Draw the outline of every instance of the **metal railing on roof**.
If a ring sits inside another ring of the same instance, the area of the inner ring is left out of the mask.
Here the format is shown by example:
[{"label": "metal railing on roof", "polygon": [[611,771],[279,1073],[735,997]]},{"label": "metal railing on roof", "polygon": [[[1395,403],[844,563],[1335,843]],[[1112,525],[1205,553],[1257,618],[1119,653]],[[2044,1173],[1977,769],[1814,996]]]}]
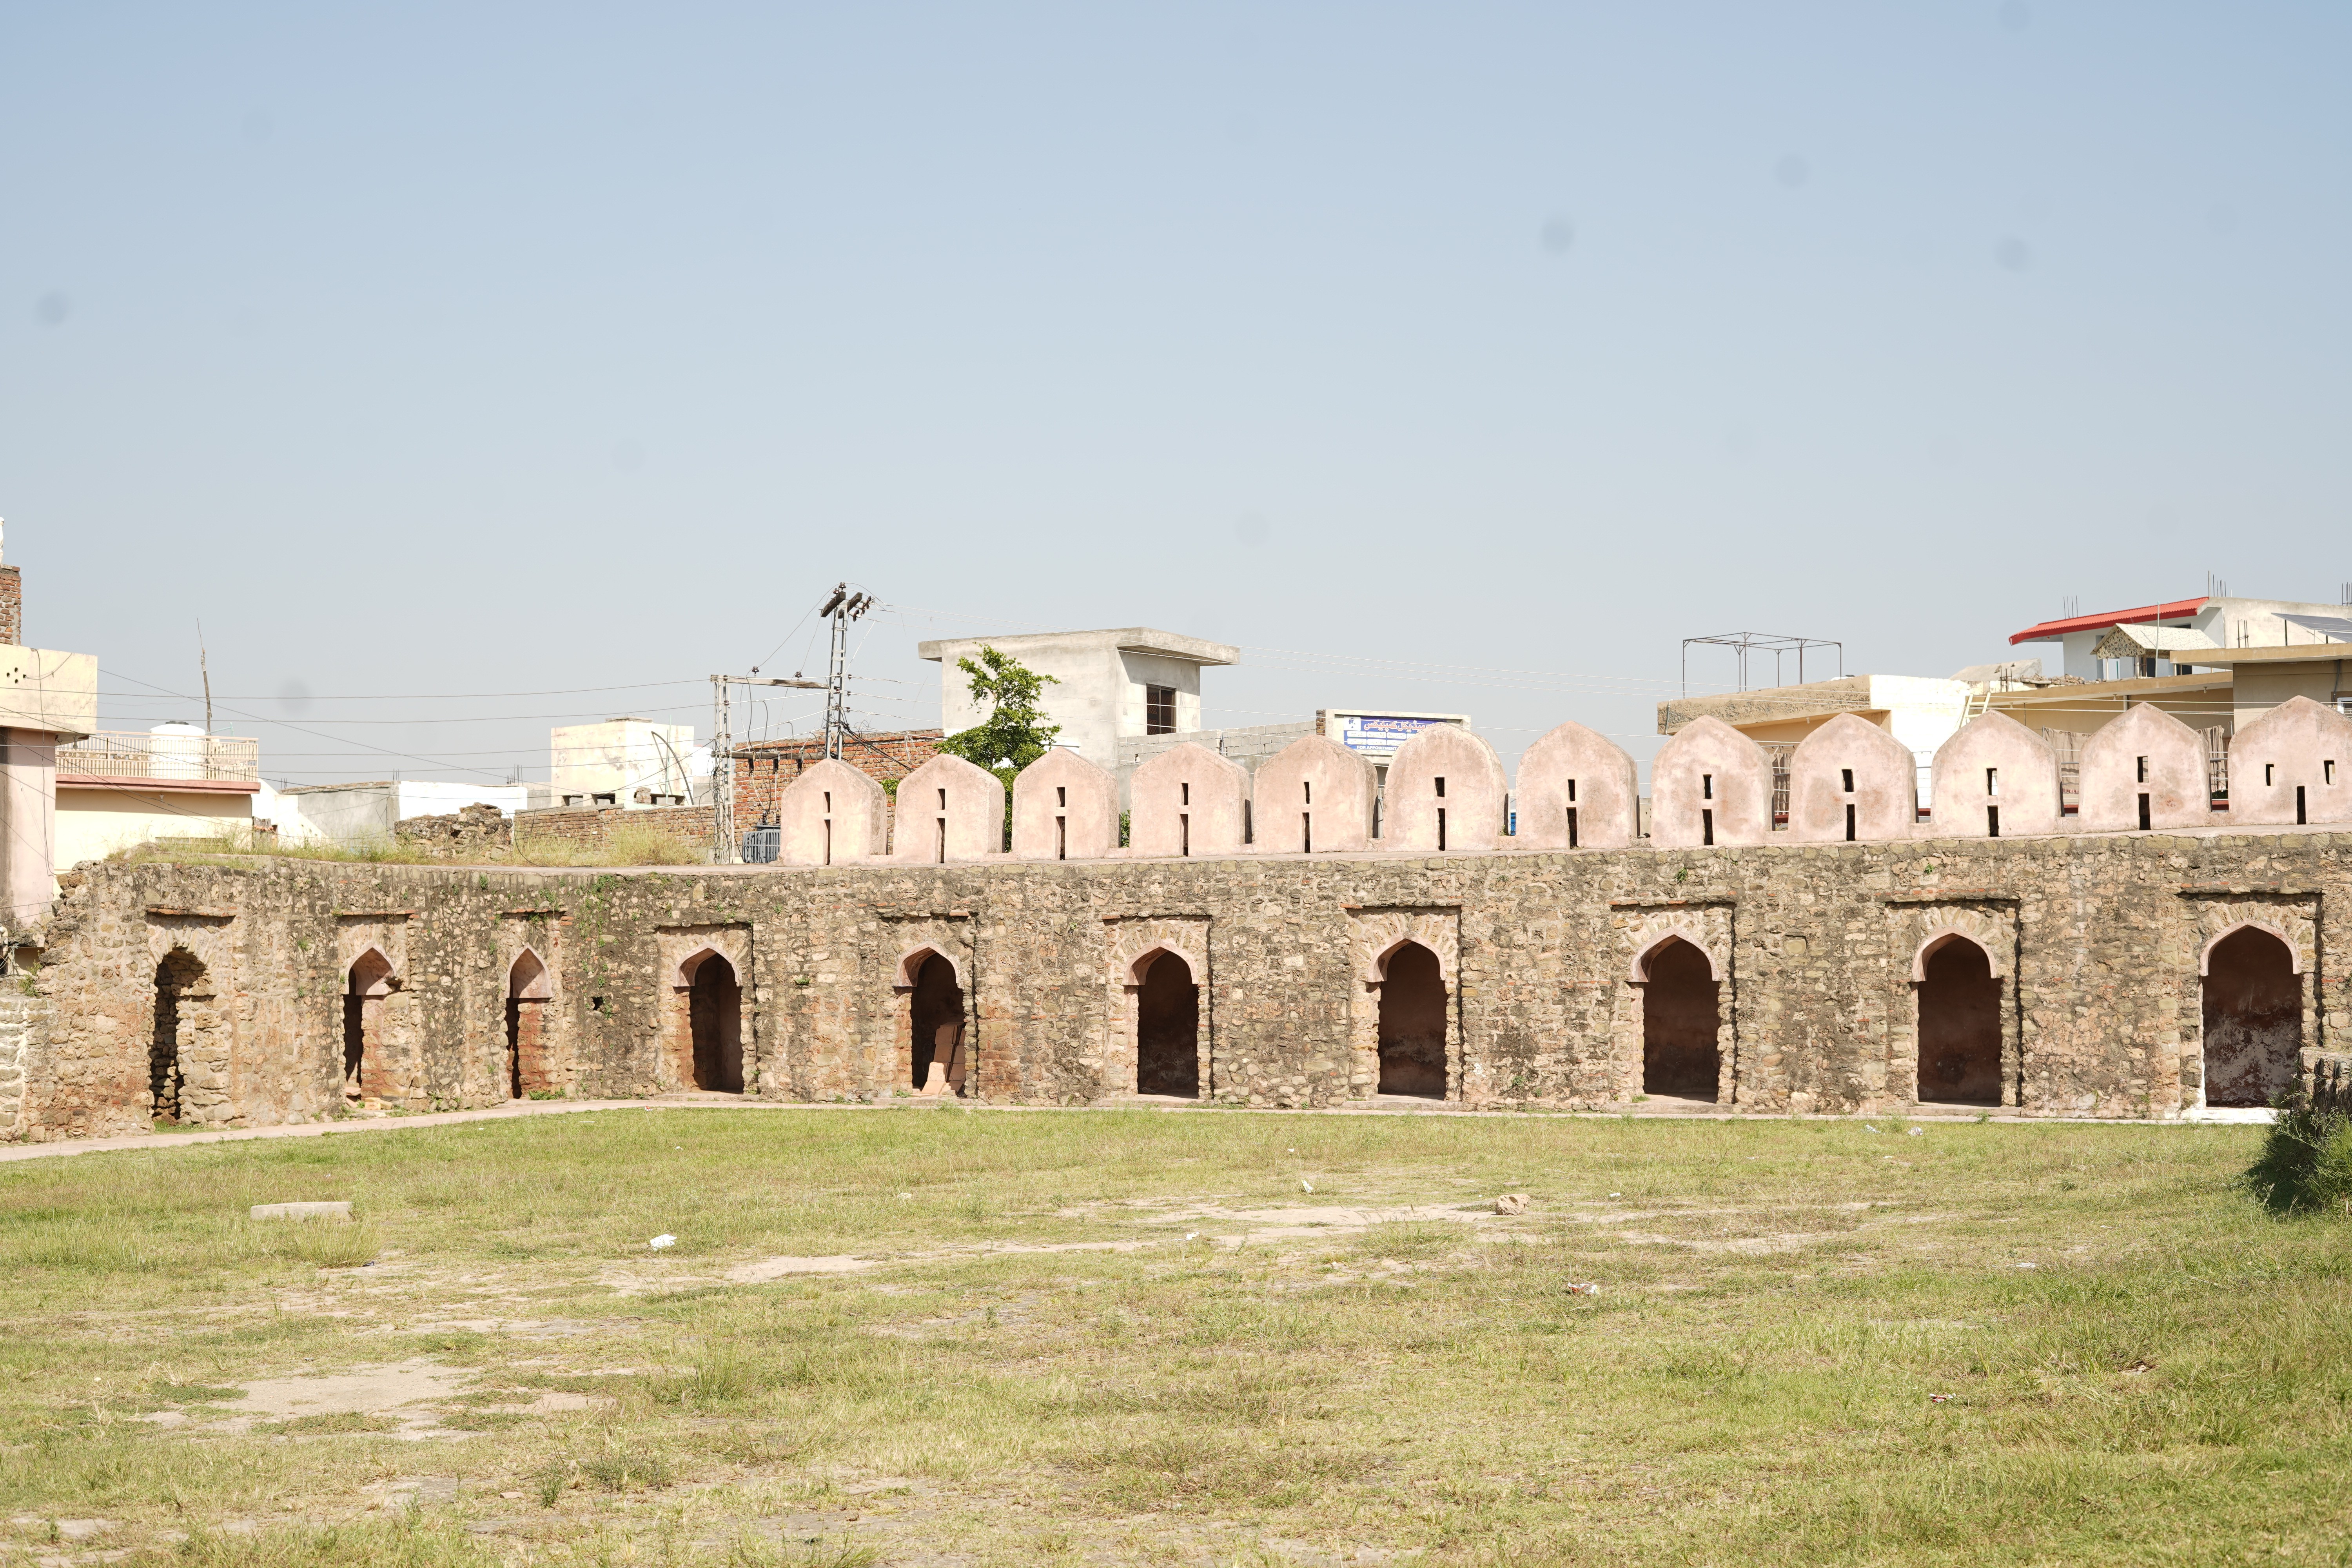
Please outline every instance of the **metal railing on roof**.
[{"label": "metal railing on roof", "polygon": [[258,740],[252,738],[210,736],[198,733],[101,732],[58,747],[57,761],[58,778],[129,779],[165,782],[258,783]]},{"label": "metal railing on roof", "polygon": [[[2080,777],[2082,752],[2089,737],[2082,733],[2045,728],[2041,733],[2051,745],[2057,761],[2061,787],[2062,814],[2073,814],[2080,811]],[[2200,731],[2205,757],[2209,799],[2226,799],[2229,792],[2229,752],[2231,731],[2228,726],[2207,727]]]}]

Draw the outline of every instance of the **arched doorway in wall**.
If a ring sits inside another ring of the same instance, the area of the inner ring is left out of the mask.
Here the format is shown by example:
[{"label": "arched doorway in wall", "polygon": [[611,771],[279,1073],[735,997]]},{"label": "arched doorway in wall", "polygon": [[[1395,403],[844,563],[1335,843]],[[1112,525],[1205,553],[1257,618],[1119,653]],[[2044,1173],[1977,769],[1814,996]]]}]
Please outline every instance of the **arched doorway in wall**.
[{"label": "arched doorway in wall", "polygon": [[1379,999],[1378,1049],[1378,1091],[1382,1094],[1444,1099],[1447,1088],[1450,1001],[1437,953],[1418,942],[1407,941],[1390,952],[1382,968]]},{"label": "arched doorway in wall", "polygon": [[1719,1029],[1721,1018],[1718,984],[1707,955],[1690,942],[1670,936],[1647,954],[1642,967],[1643,1037],[1643,1093],[1652,1096],[1717,1100],[1720,1082]]},{"label": "arched doorway in wall", "polygon": [[939,1068],[939,1090],[962,1095],[969,1069],[965,1043],[965,998],[954,966],[944,955],[926,950],[914,972],[914,982],[909,994],[912,1087],[919,1090],[932,1089],[931,1068]]},{"label": "arched doorway in wall", "polygon": [[505,1080],[509,1098],[517,1100],[554,1087],[547,1043],[547,1009],[551,994],[551,984],[545,966],[534,952],[526,948],[510,966],[506,1010],[506,1047]]},{"label": "arched doorway in wall", "polygon": [[1917,1053],[1916,1099],[1921,1102],[1998,1106],[2002,1100],[2001,1030],[2002,987],[1985,948],[1968,937],[1952,934],[1937,939],[1922,954],[1918,980],[1915,983]]},{"label": "arched doorway in wall", "polygon": [[738,1094],[743,1090],[741,1025],[741,989],[734,965],[716,952],[707,952],[693,962],[688,988],[688,1009],[693,1088]]},{"label": "arched doorway in wall", "polygon": [[343,1099],[352,1104],[381,1096],[383,1072],[383,1024],[384,1004],[394,988],[391,964],[382,952],[372,947],[355,960],[348,973],[344,1000],[343,1056]]},{"label": "arched doorway in wall", "polygon": [[2242,926],[2223,936],[2207,951],[2202,985],[2204,1101],[2210,1107],[2264,1107],[2300,1083],[2303,1038],[2302,985],[2291,949],[2278,935],[2258,927]]},{"label": "arched doorway in wall", "polygon": [[154,1009],[150,1057],[151,1113],[153,1121],[177,1122],[182,1119],[184,1031],[192,1033],[194,1001],[210,994],[205,967],[184,949],[173,948],[158,965],[154,978]]},{"label": "arched doorway in wall", "polygon": [[1136,1080],[1138,1093],[1197,1099],[1202,1089],[1199,1065],[1199,988],[1190,964],[1178,953],[1160,948],[1139,961],[1139,981],[1137,994],[1137,1039]]}]

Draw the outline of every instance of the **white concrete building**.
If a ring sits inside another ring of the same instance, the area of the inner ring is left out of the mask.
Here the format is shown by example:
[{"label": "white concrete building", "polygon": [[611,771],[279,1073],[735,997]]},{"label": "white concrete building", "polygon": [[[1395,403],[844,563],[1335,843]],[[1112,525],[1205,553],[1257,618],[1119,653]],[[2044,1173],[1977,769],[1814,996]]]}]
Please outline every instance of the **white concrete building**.
[{"label": "white concrete building", "polygon": [[2326,644],[2330,635],[2307,624],[2352,618],[2352,607],[2341,605],[2210,595],[2060,618],[2027,627],[2008,638],[2012,645],[2055,641],[2063,647],[2063,675],[2094,682],[2183,673],[2206,662],[2196,658],[2196,646],[2155,647],[2160,639],[2149,638],[2140,658],[2101,657],[2099,645],[2119,627],[2147,627],[2192,632],[2210,640],[2202,646],[2233,649]]},{"label": "white concrete building", "polygon": [[1041,675],[1055,678],[1042,692],[1039,707],[1062,731],[1057,742],[1108,771],[1118,767],[1120,738],[1187,734],[1201,730],[1201,669],[1238,664],[1238,647],[1148,628],[1137,628],[933,640],[919,644],[919,657],[941,663],[941,728],[950,736],[984,721],[989,710],[970,697],[970,679],[956,667],[958,658],[976,657],[982,647],[992,647]]},{"label": "white concrete building", "polygon": [[508,817],[534,805],[530,797],[536,786],[523,784],[485,784],[412,780],[303,785],[263,792],[254,814],[276,822],[281,841],[291,844],[386,845],[394,839],[395,823],[411,817],[452,815],[469,804],[491,804]]},{"label": "white concrete building", "polygon": [[556,727],[551,730],[552,802],[556,805],[630,807],[694,804],[698,779],[707,787],[710,771],[709,752],[697,747],[692,725],[662,724],[643,718],[621,717],[599,723]]}]

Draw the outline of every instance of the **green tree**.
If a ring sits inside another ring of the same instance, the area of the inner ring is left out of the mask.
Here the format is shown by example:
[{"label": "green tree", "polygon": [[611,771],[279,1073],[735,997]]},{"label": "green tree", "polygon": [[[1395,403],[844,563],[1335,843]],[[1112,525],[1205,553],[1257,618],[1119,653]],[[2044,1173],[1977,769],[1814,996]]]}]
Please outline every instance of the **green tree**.
[{"label": "green tree", "polygon": [[977,660],[960,657],[957,667],[969,678],[969,691],[975,701],[990,705],[990,716],[980,724],[942,739],[939,750],[965,759],[995,773],[1010,788],[1017,773],[1053,747],[1061,727],[1047,722],[1037,704],[1045,684],[1059,683],[1056,678],[1034,672],[1015,659],[983,644]]}]

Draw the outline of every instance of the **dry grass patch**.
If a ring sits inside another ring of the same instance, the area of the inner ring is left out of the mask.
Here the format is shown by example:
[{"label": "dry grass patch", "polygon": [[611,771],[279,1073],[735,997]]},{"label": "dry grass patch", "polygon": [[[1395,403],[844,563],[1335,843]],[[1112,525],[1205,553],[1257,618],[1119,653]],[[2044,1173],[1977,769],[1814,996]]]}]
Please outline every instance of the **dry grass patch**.
[{"label": "dry grass patch", "polygon": [[[925,1113],[625,1112],[26,1163],[0,1169],[1,1518],[104,1521],[109,1550],[168,1549],[194,1563],[1621,1563],[2196,1561],[2249,1551],[2317,1553],[2346,1533],[2352,1438],[2352,1246],[2339,1219],[2273,1216],[2239,1184],[2260,1128],[1941,1125],[1899,1143],[1838,1122]],[[349,1198],[359,1224],[253,1226],[249,1204]],[[363,1381],[336,1407],[295,1404],[338,1379]],[[1534,1194],[1526,1215],[1492,1214],[1501,1192]]]}]

